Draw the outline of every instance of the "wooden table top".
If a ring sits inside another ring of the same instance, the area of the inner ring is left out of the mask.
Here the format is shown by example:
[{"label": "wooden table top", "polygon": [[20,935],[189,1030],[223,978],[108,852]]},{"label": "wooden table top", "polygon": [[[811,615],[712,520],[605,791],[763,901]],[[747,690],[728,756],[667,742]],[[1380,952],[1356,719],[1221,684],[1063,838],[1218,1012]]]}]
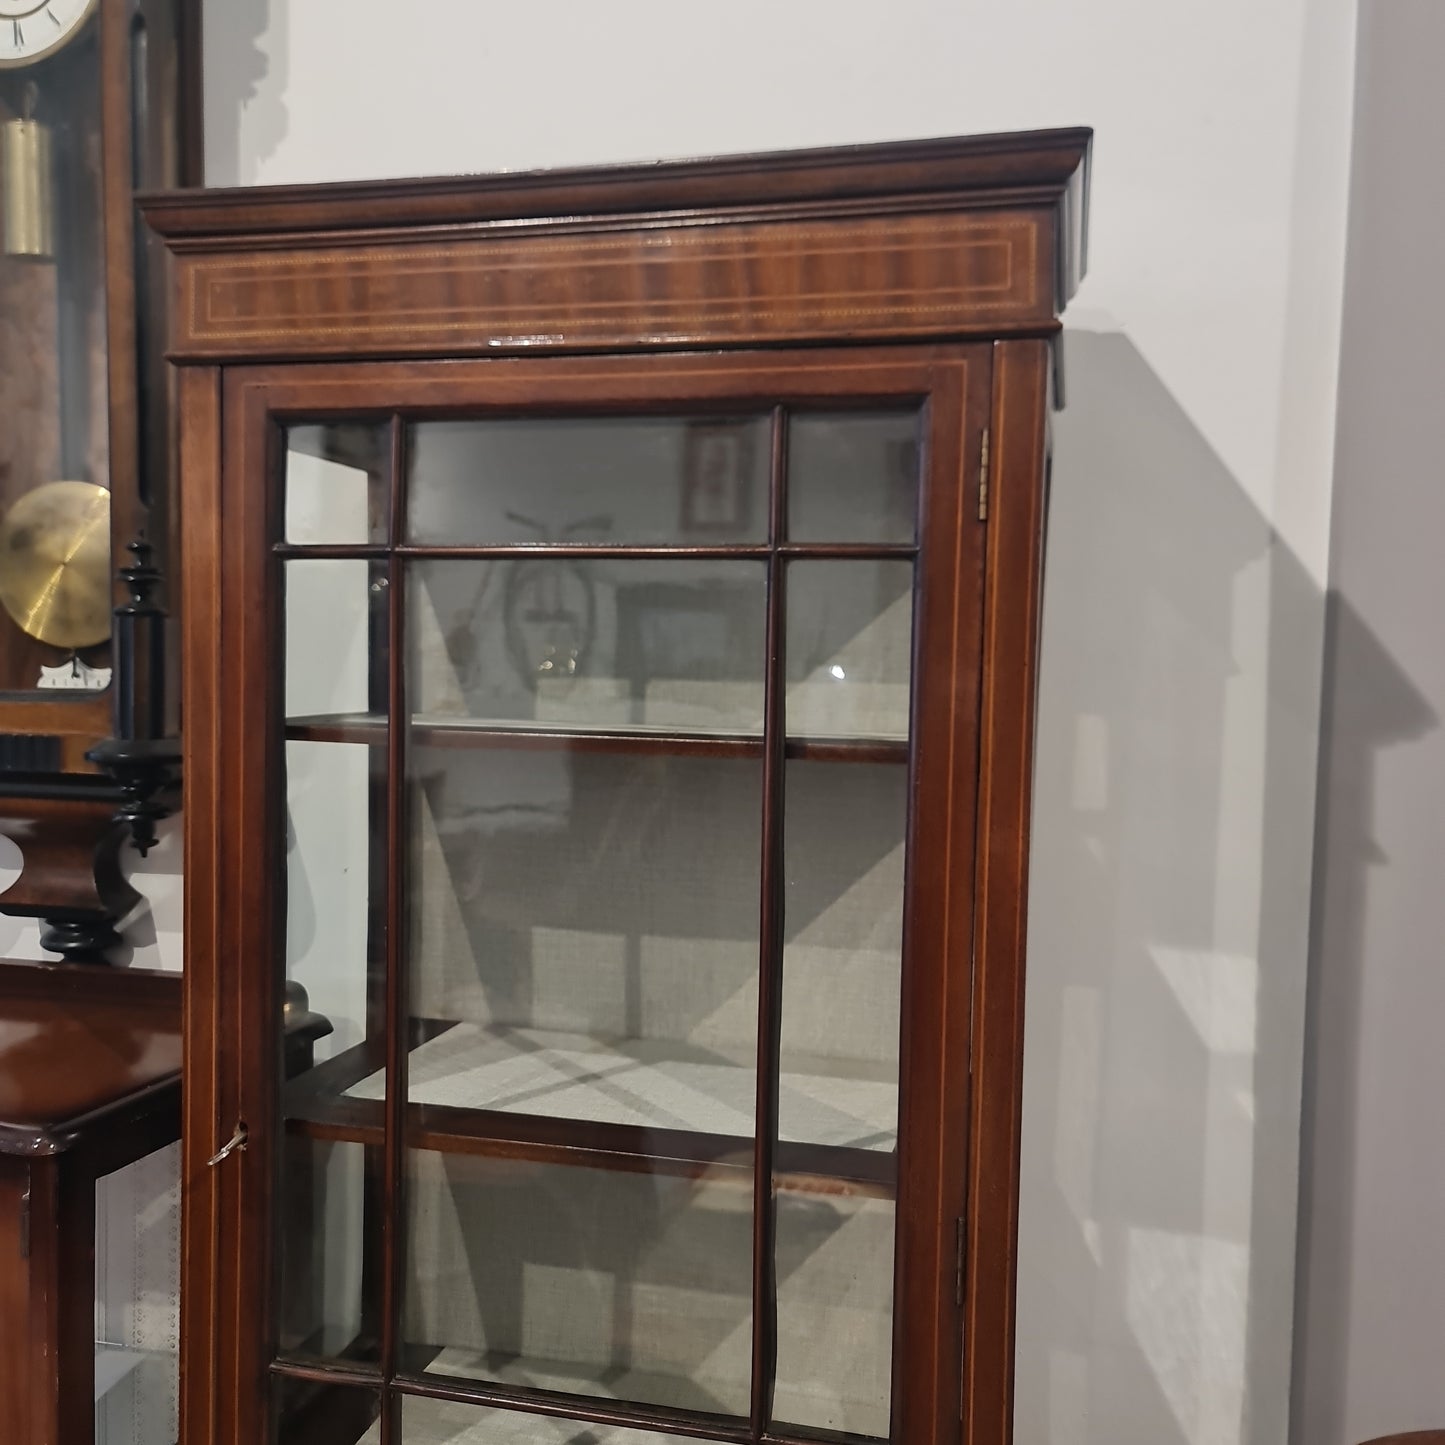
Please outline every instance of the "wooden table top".
[{"label": "wooden table top", "polygon": [[0,1153],[40,1156],[64,1152],[88,1129],[105,1125],[114,1114],[151,1094],[179,1088],[182,1059],[180,975],[83,965],[38,965],[0,959]]}]

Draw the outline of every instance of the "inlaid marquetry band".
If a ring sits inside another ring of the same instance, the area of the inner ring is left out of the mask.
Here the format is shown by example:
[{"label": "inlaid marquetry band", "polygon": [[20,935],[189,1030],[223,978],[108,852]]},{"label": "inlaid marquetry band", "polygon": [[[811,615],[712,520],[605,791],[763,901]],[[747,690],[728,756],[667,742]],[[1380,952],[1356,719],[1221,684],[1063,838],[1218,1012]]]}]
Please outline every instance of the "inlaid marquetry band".
[{"label": "inlaid marquetry band", "polygon": [[631,347],[945,335],[1051,324],[1052,306],[1049,217],[935,213],[809,221],[682,223],[610,231],[498,236],[492,232],[438,242],[417,240],[271,250],[241,259],[191,254],[178,258],[182,297],[172,347],[177,356],[218,359],[244,350],[247,357],[322,356],[370,348],[390,354],[565,350],[580,347]]}]

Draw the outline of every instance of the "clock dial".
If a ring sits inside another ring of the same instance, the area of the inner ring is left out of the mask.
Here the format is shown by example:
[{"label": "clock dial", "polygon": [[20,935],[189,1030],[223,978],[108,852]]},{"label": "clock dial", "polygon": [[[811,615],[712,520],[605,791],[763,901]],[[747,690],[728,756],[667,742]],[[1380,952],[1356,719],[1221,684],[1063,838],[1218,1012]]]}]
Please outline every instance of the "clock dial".
[{"label": "clock dial", "polygon": [[65,45],[79,33],[97,6],[98,0],[0,0],[0,68],[13,68],[37,62]]}]

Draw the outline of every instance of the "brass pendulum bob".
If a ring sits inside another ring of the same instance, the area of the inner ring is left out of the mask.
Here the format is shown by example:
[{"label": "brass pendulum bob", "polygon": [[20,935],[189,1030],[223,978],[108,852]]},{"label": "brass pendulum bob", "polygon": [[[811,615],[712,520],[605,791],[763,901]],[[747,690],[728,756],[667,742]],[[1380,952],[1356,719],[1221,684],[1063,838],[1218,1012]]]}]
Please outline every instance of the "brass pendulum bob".
[{"label": "brass pendulum bob", "polygon": [[33,118],[37,90],[33,84],[26,89],[25,116],[0,125],[0,203],[3,207],[3,242],[6,255],[49,260],[54,257],[55,203],[51,128]]}]

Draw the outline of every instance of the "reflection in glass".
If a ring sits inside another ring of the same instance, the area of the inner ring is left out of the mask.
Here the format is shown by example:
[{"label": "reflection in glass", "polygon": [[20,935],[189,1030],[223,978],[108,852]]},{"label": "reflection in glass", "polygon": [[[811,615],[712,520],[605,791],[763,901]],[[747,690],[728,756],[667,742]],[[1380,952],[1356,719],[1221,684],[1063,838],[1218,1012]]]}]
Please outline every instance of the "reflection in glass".
[{"label": "reflection in glass", "polygon": [[[409,1098],[417,1103],[750,1138],[754,1129],[761,761],[522,750],[415,748],[411,816],[411,1000],[418,1045],[410,1055]],[[377,1073],[352,1090],[353,1097],[380,1097],[383,1080]]]},{"label": "reflection in glass", "polygon": [[277,1377],[272,1381],[273,1439],[275,1445],[374,1445],[380,1445],[380,1392],[349,1385],[323,1384],[315,1381]]},{"label": "reflection in glass", "polygon": [[287,1132],[276,1207],[280,1239],[281,1271],[279,1347],[283,1355],[373,1361],[378,1357],[380,1326],[375,1270],[380,1263],[380,1240],[374,1236],[378,1219],[367,1217],[367,1192],[380,1181],[380,1150],[356,1143],[315,1140]]},{"label": "reflection in glass", "polygon": [[715,1177],[599,1169],[416,1151],[410,1157],[405,1335],[410,1366],[427,1372],[734,1416],[746,1413],[750,1400],[752,1179],[749,1148],[735,1169],[719,1165]]},{"label": "reflection in glass", "polygon": [[791,762],[786,767],[786,895],[779,1115],[779,1139],[891,1153],[897,1144],[904,853],[908,771],[902,764]]},{"label": "reflection in glass", "polygon": [[919,415],[916,409],[904,411],[793,413],[788,422],[788,535],[793,542],[913,543],[916,537],[919,487]]},{"label": "reflection in glass", "polygon": [[893,1199],[841,1192],[808,1194],[783,1191],[778,1194],[776,1218],[778,1345],[773,1418],[779,1425],[888,1438],[892,1355],[895,1210]]},{"label": "reflection in glass", "polygon": [[834,1188],[779,1189],[777,1208],[778,1347],[774,1418],[789,1425],[878,1437],[887,1436],[891,1379],[892,1311],[907,770],[903,764],[789,762],[785,771],[786,900],[779,1106],[780,1163],[786,1171],[788,1140],[833,1146],[824,1157],[841,1183]]},{"label": "reflection in glass", "polygon": [[704,417],[518,418],[417,424],[409,430],[409,540],[421,544],[714,544],[765,540],[769,457],[768,418]]},{"label": "reflection in glass", "polygon": [[406,1396],[402,1409],[402,1445],[691,1445],[691,1438],[464,1404]]},{"label": "reflection in glass", "polygon": [[766,571],[760,562],[535,558],[487,562],[429,561],[413,565],[407,580],[412,711],[425,720],[553,728],[761,732]]},{"label": "reflection in glass", "polygon": [[787,728],[789,736],[905,739],[909,723],[914,567],[906,560],[812,560],[789,563],[787,574]]},{"label": "reflection in glass", "polygon": [[[280,1107],[286,1139],[274,1216],[281,1270],[276,1337],[282,1353],[357,1361],[376,1358],[380,1333],[380,1147],[356,1142],[327,1142],[306,1132],[328,1122],[338,1069],[353,1079],[380,1065],[384,1052],[386,787],[384,746],[326,739],[326,721],[349,715],[372,716],[372,735],[384,742],[386,592],[378,569],[367,561],[298,559],[285,562],[286,809],[285,965],[283,987],[286,1075]],[[308,1011],[327,1022],[304,1027]]]},{"label": "reflection in glass", "polygon": [[323,425],[293,425],[285,431],[284,538],[290,544],[364,544],[386,541],[389,523],[390,427],[384,423],[342,423]]},{"label": "reflection in glass", "polygon": [[177,1439],[179,1411],[180,1144],[173,1144],[96,1181],[96,1316],[94,1445],[145,1445]]}]

